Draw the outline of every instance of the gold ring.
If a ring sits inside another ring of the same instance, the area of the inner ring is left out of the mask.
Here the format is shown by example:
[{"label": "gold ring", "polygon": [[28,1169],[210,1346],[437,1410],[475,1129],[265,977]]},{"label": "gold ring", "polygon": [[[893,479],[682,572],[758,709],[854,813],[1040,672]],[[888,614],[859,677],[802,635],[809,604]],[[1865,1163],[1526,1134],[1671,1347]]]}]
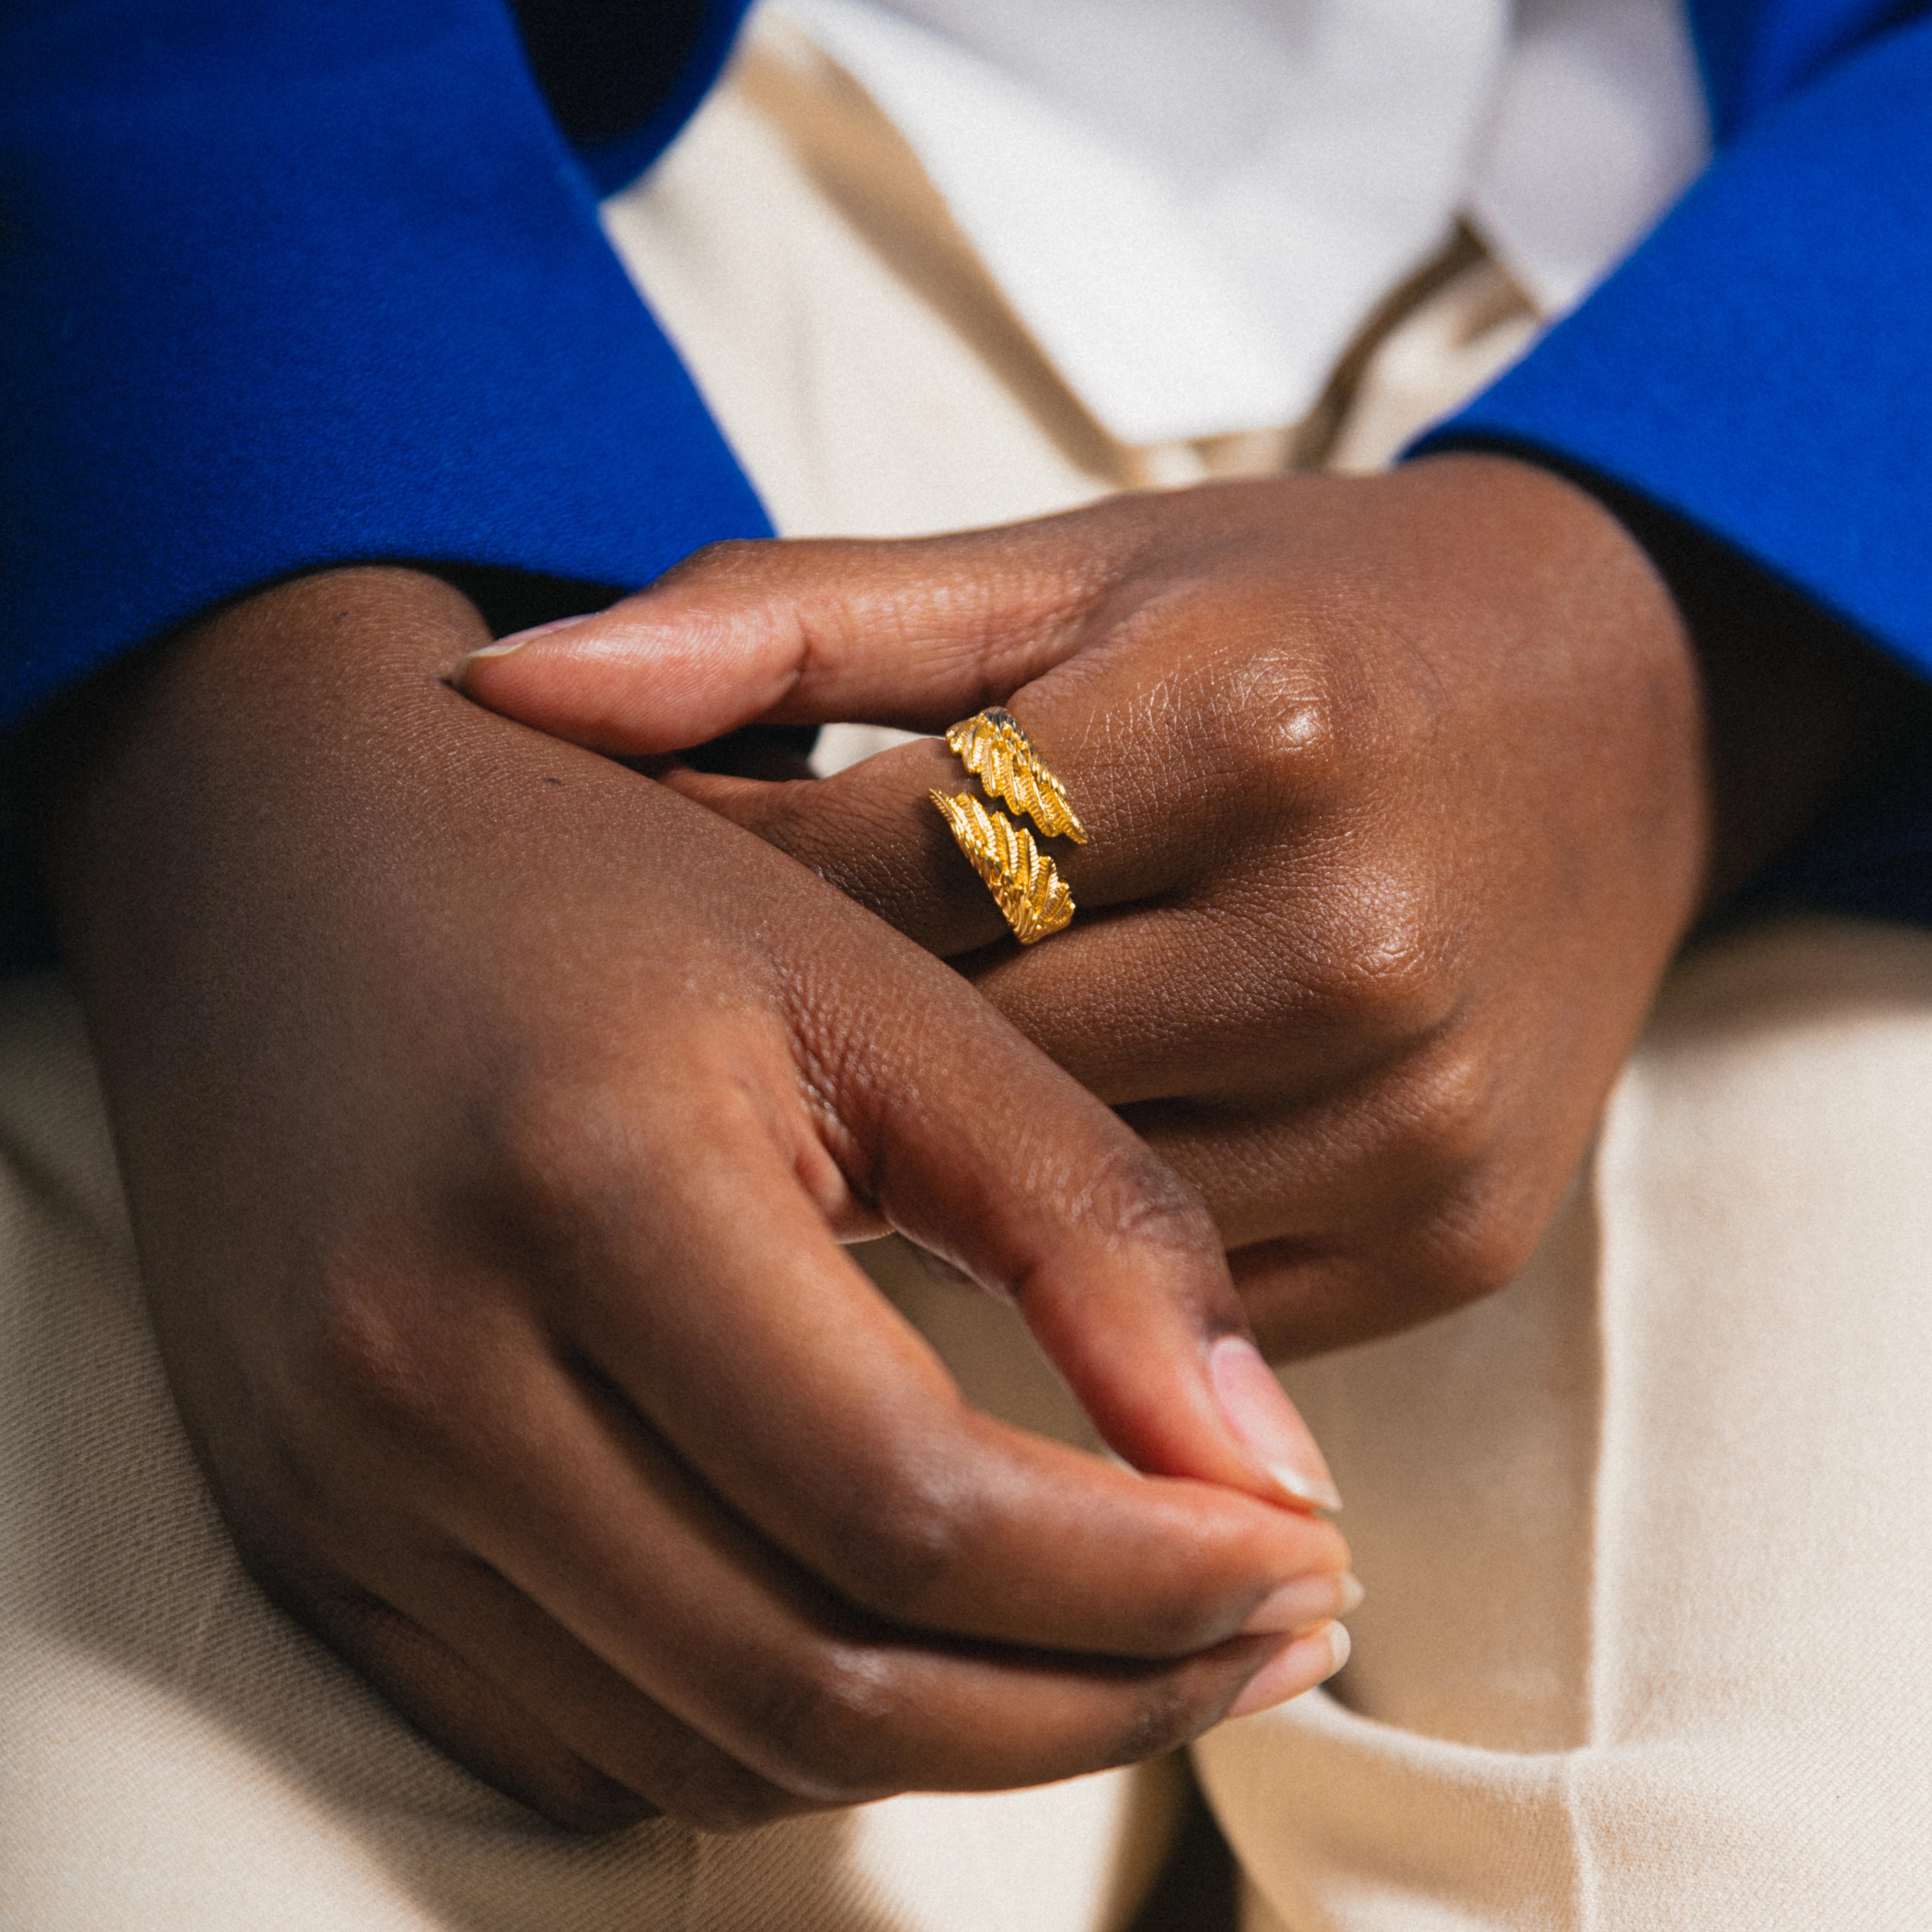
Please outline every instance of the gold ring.
[{"label": "gold ring", "polygon": [[1024,730],[1010,712],[994,706],[949,728],[946,743],[989,792],[1015,810],[1031,818],[1046,836],[1064,836],[1084,844],[1088,836],[1070,803],[1064,787],[1040,758]]},{"label": "gold ring", "polygon": [[970,792],[948,794],[934,790],[928,795],[944,817],[959,848],[986,885],[1019,944],[1028,946],[1064,928],[1076,910],[1071,893],[1049,857],[1040,852],[1028,830],[1000,812],[991,811]]}]

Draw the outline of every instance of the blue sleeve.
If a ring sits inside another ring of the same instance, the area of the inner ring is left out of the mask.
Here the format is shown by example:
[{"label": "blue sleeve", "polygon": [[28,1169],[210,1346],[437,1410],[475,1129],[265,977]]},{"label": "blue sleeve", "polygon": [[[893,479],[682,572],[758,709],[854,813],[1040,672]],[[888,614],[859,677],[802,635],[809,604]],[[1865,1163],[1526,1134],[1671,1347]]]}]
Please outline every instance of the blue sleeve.
[{"label": "blue sleeve", "polygon": [[[1932,678],[1932,20],[1922,19],[1870,41],[1750,120],[1653,234],[1582,307],[1493,388],[1422,442],[1419,451],[1487,442],[1541,452],[1672,511],[1861,633],[1918,676]],[[1818,898],[1886,852],[1886,878],[1834,902],[1932,916],[1932,817],[1920,811],[1917,832],[1876,830],[1865,858],[1854,840],[1834,862],[1808,861]]]},{"label": "blue sleeve", "polygon": [[[761,509],[681,366],[603,239],[590,176],[558,130],[501,0],[52,0],[6,8],[0,34],[0,725],[20,718],[99,664],[224,598],[293,572],[359,560],[451,560],[632,586],[712,538],[770,533]],[[712,5],[686,82],[650,121],[596,158],[618,172],[640,166],[694,100],[743,4]]]}]

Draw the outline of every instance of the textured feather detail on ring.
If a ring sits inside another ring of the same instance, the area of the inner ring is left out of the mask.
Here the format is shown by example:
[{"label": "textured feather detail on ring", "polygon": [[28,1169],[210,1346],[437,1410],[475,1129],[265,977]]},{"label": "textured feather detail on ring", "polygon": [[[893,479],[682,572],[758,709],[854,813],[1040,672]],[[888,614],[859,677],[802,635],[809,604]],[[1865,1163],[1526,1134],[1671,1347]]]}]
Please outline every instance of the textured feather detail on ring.
[{"label": "textured feather detail on ring", "polygon": [[1039,758],[1024,730],[1008,711],[994,706],[951,727],[945,734],[947,745],[990,792],[1016,811],[1031,818],[1045,836],[1064,836],[1084,844],[1088,836],[1071,806],[1064,786]]},{"label": "textured feather detail on ring", "polygon": [[998,811],[990,811],[970,792],[948,794],[934,790],[929,795],[946,820],[960,850],[986,884],[1020,944],[1028,946],[1065,928],[1076,910],[1071,893],[1049,857],[1040,852],[1028,831]]}]

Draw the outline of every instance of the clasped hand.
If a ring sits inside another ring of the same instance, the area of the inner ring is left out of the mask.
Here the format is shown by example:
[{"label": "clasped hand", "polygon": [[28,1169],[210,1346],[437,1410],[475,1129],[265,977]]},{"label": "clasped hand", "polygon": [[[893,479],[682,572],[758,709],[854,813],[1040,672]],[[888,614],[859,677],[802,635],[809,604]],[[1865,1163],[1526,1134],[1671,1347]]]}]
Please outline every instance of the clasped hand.
[{"label": "clasped hand", "polygon": [[[1318,1454],[1253,1348],[1212,1226],[1196,1196],[1121,1123],[939,962],[768,844],[665,787],[471,704],[447,680],[488,632],[453,590],[413,572],[368,569],[317,577],[252,598],[145,658],[70,725],[46,813],[64,942],[95,1038],[156,1334],[184,1423],[243,1558],[259,1581],[458,1759],[559,1820],[610,1826],[657,1810],[721,1827],[906,1790],[1005,1788],[1138,1758],[1318,1682],[1338,1661],[1334,1618],[1353,1600],[1340,1535],[1296,1502],[1324,1479]],[[892,1226],[1015,1301],[1130,1471],[977,1413],[839,1245]]]},{"label": "clasped hand", "polygon": [[[1019,529],[914,544],[724,546],[600,616],[490,657],[476,613],[447,586],[404,570],[334,572],[252,598],[150,656],[76,724],[47,809],[49,868],[99,1054],[158,1337],[184,1423],[244,1558],[261,1582],[458,1757],[556,1818],[606,1826],[656,1809],[720,1826],[905,1790],[1014,1786],[1138,1757],[1319,1682],[1341,1654],[1331,1621],[1353,1600],[1341,1536],[1301,1505],[1322,1492],[1321,1457],[1246,1337],[1306,1350],[1389,1330],[1501,1283],[1559,1198],[1702,884],[1707,833],[1698,680],[1674,606],[1635,544],[1590,498],[1526,465],[1468,457],[1361,483],[1285,481],[1130,500]],[[675,754],[749,722],[872,718],[931,732],[993,701],[1012,707],[1070,788],[1093,842],[1057,854],[1082,909],[1071,929],[1022,954],[926,798],[961,776],[943,746],[914,743],[824,782],[766,785],[692,769]],[[839,1246],[890,1226],[1013,1298],[1128,1470],[976,1413]]]},{"label": "clasped hand", "polygon": [[772,842],[958,968],[1030,1040],[1108,1104],[1208,1202],[1250,1316],[1277,1355],[1326,1348],[1402,1328],[1502,1285],[1526,1260],[1569,1181],[1704,882],[1706,803],[1697,675],[1675,606],[1634,542],[1596,502],[1548,472],[1502,458],[1438,458],[1373,481],[1282,480],[1117,500],[1040,524],[918,542],[724,546],[605,614],[472,662],[466,688],[482,702],[584,745],[626,754],[668,754],[749,723],[880,722],[930,734],[988,704],[1009,706],[1068,788],[1090,842],[1050,842],[1080,910],[1068,932],[1020,951],[927,797],[970,783],[940,741],[902,746],[824,782],[765,784],[668,765],[663,782]]}]

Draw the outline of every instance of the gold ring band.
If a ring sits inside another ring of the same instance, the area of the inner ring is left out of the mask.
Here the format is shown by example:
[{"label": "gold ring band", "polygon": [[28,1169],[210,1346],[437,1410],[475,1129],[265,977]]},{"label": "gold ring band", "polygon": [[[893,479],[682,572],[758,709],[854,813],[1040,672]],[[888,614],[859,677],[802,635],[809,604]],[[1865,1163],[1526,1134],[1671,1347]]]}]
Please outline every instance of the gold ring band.
[{"label": "gold ring band", "polygon": [[1028,830],[998,811],[991,811],[970,792],[949,794],[934,790],[928,794],[946,820],[959,848],[987,886],[1019,944],[1028,946],[1066,927],[1076,910],[1070,892],[1049,857],[1040,851]]},{"label": "gold ring band", "polygon": [[[989,808],[969,791],[952,794],[931,792],[962,851],[988,887],[1020,944],[1030,945],[1066,927],[1075,911],[1073,898],[1050,857],[1040,851],[1031,834],[1002,812]],[[1033,820],[1042,834],[1087,843],[1088,836],[1060,781],[1042,762],[1016,718],[1003,708],[990,707],[949,728],[945,742],[988,793]]]},{"label": "gold ring band", "polygon": [[1046,836],[1067,836],[1078,844],[1088,842],[1088,835],[1071,806],[1064,786],[1038,756],[1024,730],[1004,708],[992,707],[949,728],[946,743],[988,790],[1015,811],[1030,818]]}]

